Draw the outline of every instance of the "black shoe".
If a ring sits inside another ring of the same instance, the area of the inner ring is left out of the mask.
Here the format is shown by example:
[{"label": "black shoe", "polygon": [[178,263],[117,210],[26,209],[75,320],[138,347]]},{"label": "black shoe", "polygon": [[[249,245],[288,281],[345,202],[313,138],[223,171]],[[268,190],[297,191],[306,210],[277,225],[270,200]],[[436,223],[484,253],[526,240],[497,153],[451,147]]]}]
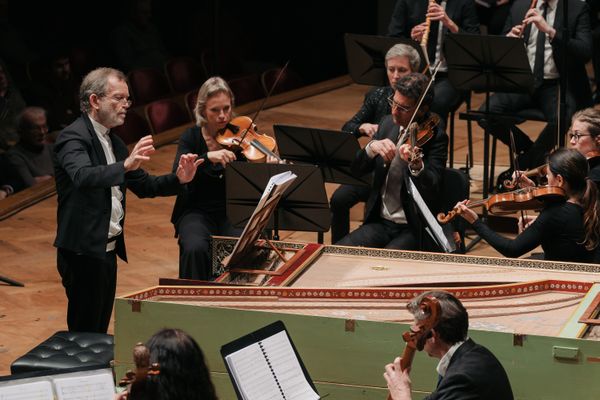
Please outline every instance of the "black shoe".
[{"label": "black shoe", "polygon": [[501,192],[505,192],[511,190],[505,186],[505,181],[511,181],[514,169],[510,168],[499,174],[494,188],[494,192],[498,193]]}]

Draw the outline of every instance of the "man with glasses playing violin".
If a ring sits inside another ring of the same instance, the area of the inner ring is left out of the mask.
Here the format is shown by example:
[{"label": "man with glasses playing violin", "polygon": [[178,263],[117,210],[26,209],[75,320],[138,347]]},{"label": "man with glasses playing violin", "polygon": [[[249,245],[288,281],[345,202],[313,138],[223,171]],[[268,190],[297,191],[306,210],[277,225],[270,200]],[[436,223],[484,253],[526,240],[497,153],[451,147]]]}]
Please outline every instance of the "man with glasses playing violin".
[{"label": "man with glasses playing violin", "polygon": [[365,221],[359,228],[342,238],[337,244],[341,245],[413,250],[424,248],[423,224],[417,213],[416,206],[407,189],[407,180],[411,178],[430,209],[434,212],[439,208],[441,182],[448,154],[448,137],[439,124],[430,127],[428,140],[420,146],[415,146],[411,143],[397,143],[408,125],[414,113],[417,124],[434,118],[428,110],[433,100],[433,93],[429,90],[423,97],[421,107],[417,110],[417,105],[428,84],[428,78],[422,74],[412,73],[401,78],[394,87],[394,95],[390,98],[391,114],[382,120],[373,139],[357,155],[352,166],[353,172],[359,176],[374,172],[373,185],[365,208]]},{"label": "man with glasses playing violin", "polygon": [[99,68],[92,71],[84,78],[80,88],[80,107],[83,114],[60,133],[54,145],[54,164],[58,199],[56,248],[58,269],[68,298],[67,322],[70,331],[106,333],[109,324],[116,288],[117,263],[116,256],[126,261],[126,255],[123,231],[126,189],[130,189],[139,197],[176,195],[183,185],[192,180],[200,163],[195,154],[183,154],[175,173],[159,176],[151,176],[140,168],[141,163],[150,159],[150,155],[154,152],[153,141],[150,135],[143,137],[129,153],[125,143],[109,130],[123,124],[128,110],[131,104],[125,75],[120,71],[109,68]]}]

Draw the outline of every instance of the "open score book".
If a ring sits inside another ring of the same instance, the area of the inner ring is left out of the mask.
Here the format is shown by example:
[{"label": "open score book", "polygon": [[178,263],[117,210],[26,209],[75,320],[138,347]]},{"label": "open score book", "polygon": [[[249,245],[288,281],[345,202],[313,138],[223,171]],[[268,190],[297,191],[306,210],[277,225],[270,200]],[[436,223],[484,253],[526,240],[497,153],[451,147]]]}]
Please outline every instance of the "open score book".
[{"label": "open score book", "polygon": [[278,321],[270,325],[223,346],[221,350],[226,366],[239,399],[250,400],[308,400],[320,398],[289,337],[282,322]]},{"label": "open score book", "polygon": [[62,373],[10,380],[0,382],[0,400],[80,400],[84,399],[105,400],[114,400],[115,388],[112,372],[110,369],[95,370]]}]

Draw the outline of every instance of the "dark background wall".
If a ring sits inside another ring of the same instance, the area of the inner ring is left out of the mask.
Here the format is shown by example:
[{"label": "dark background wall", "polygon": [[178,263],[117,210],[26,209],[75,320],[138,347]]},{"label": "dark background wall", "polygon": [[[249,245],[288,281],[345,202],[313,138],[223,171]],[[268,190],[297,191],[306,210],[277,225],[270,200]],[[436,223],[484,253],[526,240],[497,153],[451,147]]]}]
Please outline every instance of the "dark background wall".
[{"label": "dark background wall", "polygon": [[[290,68],[295,70],[309,83],[331,78],[347,73],[343,36],[345,32],[371,34],[384,33],[387,11],[393,5],[391,0],[349,0],[286,2],[284,7],[282,1],[242,1],[220,0],[193,1],[175,0],[153,0],[153,20],[171,56],[188,55],[200,59],[202,53],[217,74],[230,75],[261,70],[266,66],[281,65],[290,59]],[[26,44],[36,53],[43,53],[46,47],[59,43],[90,50],[94,65],[114,65],[114,57],[106,42],[110,31],[127,16],[127,1],[107,0],[99,2],[77,1],[58,1],[40,2],[11,0],[6,7],[10,24],[18,30]],[[92,6],[93,11],[85,11]]]}]

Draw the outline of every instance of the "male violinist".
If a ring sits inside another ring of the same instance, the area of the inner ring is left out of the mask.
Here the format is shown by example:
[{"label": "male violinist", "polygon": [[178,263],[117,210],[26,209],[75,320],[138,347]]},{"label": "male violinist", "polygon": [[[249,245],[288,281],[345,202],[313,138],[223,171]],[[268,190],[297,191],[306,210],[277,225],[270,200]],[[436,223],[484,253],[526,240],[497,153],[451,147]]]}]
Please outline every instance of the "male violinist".
[{"label": "male violinist", "polygon": [[[482,399],[491,400],[510,400],[514,398],[508,377],[503,367],[497,358],[486,348],[476,343],[467,336],[468,330],[468,314],[465,308],[458,299],[449,293],[441,291],[424,292],[409,303],[408,309],[414,314],[424,297],[434,298],[439,302],[441,313],[439,320],[426,337],[423,350],[430,356],[441,359],[436,369],[439,375],[436,389],[424,399],[429,400],[455,399],[468,400]],[[410,369],[401,370],[401,358],[397,357],[392,363],[386,365],[384,374],[390,393],[390,398],[394,400],[408,400],[412,399],[411,392]],[[415,318],[416,323],[420,322]]]},{"label": "male violinist", "polygon": [[[342,238],[337,244],[341,245],[413,250],[423,249],[424,245],[423,226],[416,209],[416,205],[407,190],[408,179],[412,180],[431,211],[435,213],[439,208],[439,193],[448,153],[448,137],[439,125],[432,128],[431,137],[421,148],[415,148],[409,143],[397,144],[399,133],[404,131],[414,113],[416,122],[421,122],[431,117],[429,108],[433,100],[433,91],[427,91],[418,110],[417,105],[428,84],[428,79],[424,74],[412,73],[399,79],[394,88],[393,97],[389,98],[392,113],[382,120],[373,139],[358,154],[352,165],[353,172],[358,176],[374,172],[373,185],[365,208],[365,221],[359,228]],[[421,156],[414,157],[415,153]]]}]

